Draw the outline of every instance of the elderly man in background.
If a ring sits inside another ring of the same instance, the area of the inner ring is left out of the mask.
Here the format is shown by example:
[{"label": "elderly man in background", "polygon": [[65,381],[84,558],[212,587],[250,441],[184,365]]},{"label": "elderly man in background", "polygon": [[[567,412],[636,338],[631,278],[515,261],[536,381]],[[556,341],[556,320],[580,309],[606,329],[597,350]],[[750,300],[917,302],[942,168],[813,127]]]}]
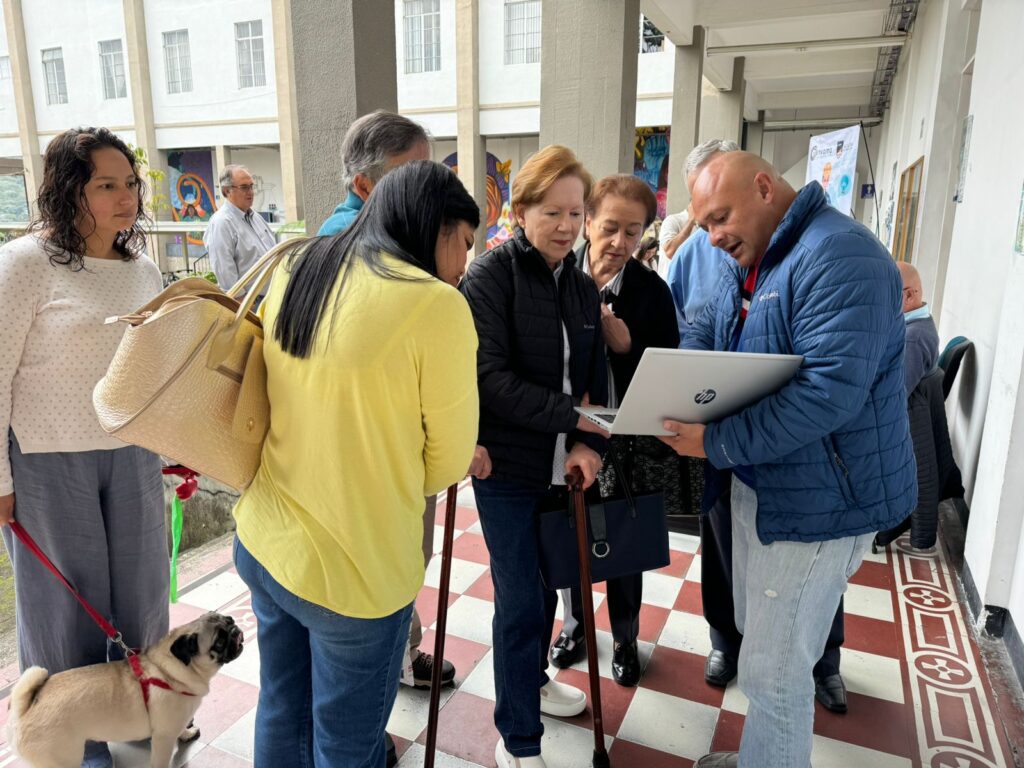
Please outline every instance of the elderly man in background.
[{"label": "elderly man in background", "polygon": [[430,159],[429,138],[422,126],[398,114],[381,110],[377,110],[356,120],[349,128],[342,143],[343,187],[347,192],[347,196],[320,228],[317,234],[323,236],[338,234],[348,228],[355,219],[378,181],[389,171],[410,161]]},{"label": "elderly man in background", "polygon": [[254,180],[248,169],[241,165],[228,165],[221,171],[219,182],[224,199],[221,206],[210,218],[208,227],[204,235],[204,243],[209,254],[211,267],[221,288],[227,289],[234,285],[254,263],[275,245],[276,237],[263,217],[253,210],[255,187]]},{"label": "elderly man in background", "polygon": [[938,357],[939,338],[937,330],[928,305],[923,300],[922,284],[919,272],[914,266],[906,262],[898,262],[897,266],[900,272],[903,284],[903,309],[906,326],[905,370],[905,389],[908,397],[915,390],[922,379],[935,368]]},{"label": "elderly man in background", "polygon": [[907,418],[903,361],[905,335],[899,274],[886,250],[864,226],[830,207],[816,182],[796,192],[769,163],[747,152],[727,152],[710,159],[693,181],[693,217],[708,232],[710,244],[728,253],[739,268],[703,311],[681,346],[692,349],[802,355],[803,361],[794,378],[777,392],[721,421],[703,425],[667,421],[665,442],[682,455],[705,457],[718,472],[711,477],[711,499],[729,486],[732,520],[732,573],[736,623],[744,638],[739,659],[739,683],[749,702],[739,753],[713,753],[698,760],[698,768],[809,768],[814,716],[814,670],[848,580],[860,565],[875,533],[901,522],[917,504],[916,469]]},{"label": "elderly man in background", "polygon": [[[691,217],[684,228],[674,237],[666,238],[665,224],[662,229],[663,248],[666,254],[672,254],[666,277],[676,305],[680,335],[681,339],[719,287],[723,261],[728,260],[728,255],[713,246],[709,241],[706,233],[696,226],[696,221]],[[687,157],[685,165],[687,185],[691,190],[697,171],[713,157],[721,153],[737,151],[741,148],[733,141],[721,139],[711,139],[695,147]]]}]

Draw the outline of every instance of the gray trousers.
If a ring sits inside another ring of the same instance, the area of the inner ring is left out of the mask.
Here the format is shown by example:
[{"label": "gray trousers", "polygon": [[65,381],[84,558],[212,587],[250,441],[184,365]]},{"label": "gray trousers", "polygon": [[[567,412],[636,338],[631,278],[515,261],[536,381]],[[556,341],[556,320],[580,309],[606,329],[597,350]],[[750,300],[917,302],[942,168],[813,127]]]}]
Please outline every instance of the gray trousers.
[{"label": "gray trousers", "polygon": [[[10,455],[15,491],[15,518],[81,594],[122,633],[129,646],[144,647],[163,637],[168,631],[169,568],[160,459],[139,447],[81,452],[23,454],[11,431]],[[5,525],[1,531],[15,574],[18,651],[21,670],[36,664],[54,672],[120,658],[121,654],[70,594]]]}]

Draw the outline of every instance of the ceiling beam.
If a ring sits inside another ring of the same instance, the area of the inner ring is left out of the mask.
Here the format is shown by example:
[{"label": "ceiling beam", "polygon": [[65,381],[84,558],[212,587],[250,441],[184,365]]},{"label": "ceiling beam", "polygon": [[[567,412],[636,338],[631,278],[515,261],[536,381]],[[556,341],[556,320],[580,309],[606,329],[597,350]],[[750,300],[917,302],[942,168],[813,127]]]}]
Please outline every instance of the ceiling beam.
[{"label": "ceiling beam", "polygon": [[844,0],[840,1],[806,0],[773,0],[769,2],[752,3],[748,0],[700,0],[697,7],[695,23],[713,28],[740,27],[756,26],[760,23],[786,21],[811,17],[828,17],[830,22],[837,22],[840,14],[865,13],[877,13],[880,21],[889,5],[888,0]]},{"label": "ceiling beam", "polygon": [[687,46],[693,43],[693,28],[695,24],[697,0],[641,0],[641,12],[661,31],[666,34],[673,44],[679,46]]},{"label": "ceiling beam", "polygon": [[866,106],[870,103],[871,86],[792,91],[766,92],[759,94],[757,105],[759,110],[786,109],[795,109],[821,107]]},{"label": "ceiling beam", "polygon": [[754,57],[746,61],[745,76],[748,81],[757,80],[782,80],[802,76],[822,76],[852,73],[873,73],[877,65],[877,55],[875,51],[856,50],[831,53],[814,52],[786,55]]}]

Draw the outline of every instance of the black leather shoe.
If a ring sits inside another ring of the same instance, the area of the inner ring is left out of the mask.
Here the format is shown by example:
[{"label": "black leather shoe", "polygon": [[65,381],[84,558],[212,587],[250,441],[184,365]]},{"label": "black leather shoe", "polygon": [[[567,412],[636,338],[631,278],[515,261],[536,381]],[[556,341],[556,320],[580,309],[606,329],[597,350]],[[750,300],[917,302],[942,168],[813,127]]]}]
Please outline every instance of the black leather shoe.
[{"label": "black leather shoe", "polygon": [[815,699],[829,711],[840,714],[846,714],[848,710],[847,693],[844,682],[839,673],[823,677],[815,677]]},{"label": "black leather shoe", "polygon": [[735,660],[720,650],[713,650],[707,657],[705,668],[705,681],[710,685],[724,688],[737,676],[737,664]]},{"label": "black leather shoe", "polygon": [[558,668],[563,669],[567,668],[584,658],[586,650],[586,643],[583,637],[575,638],[565,633],[560,633],[550,650],[550,658],[553,665]]},{"label": "black leather shoe", "polygon": [[386,749],[386,768],[393,768],[397,765],[398,761],[396,746],[392,737],[389,733],[385,733]]},{"label": "black leather shoe", "polygon": [[635,641],[628,643],[615,643],[613,651],[612,668],[612,675],[615,682],[621,686],[634,687],[639,683],[641,669],[639,661],[637,643]]}]

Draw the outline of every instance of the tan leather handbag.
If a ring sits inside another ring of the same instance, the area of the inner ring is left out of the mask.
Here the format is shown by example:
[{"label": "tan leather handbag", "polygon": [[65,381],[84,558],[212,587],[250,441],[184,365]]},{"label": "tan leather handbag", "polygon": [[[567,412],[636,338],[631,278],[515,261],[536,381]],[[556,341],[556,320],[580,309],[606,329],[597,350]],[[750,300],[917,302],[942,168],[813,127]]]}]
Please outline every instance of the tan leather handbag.
[{"label": "tan leather handbag", "polygon": [[[257,296],[264,289],[283,256],[297,245],[294,239],[273,247],[227,293],[200,277],[177,281],[132,315],[110,318],[106,322],[127,322],[129,326],[106,373],[94,389],[93,402],[102,428],[114,437],[166,457],[241,492],[252,482],[260,463],[262,445],[269,426],[270,410],[266,389],[262,322],[251,310]],[[245,297],[238,298],[247,283],[256,278]]]}]

